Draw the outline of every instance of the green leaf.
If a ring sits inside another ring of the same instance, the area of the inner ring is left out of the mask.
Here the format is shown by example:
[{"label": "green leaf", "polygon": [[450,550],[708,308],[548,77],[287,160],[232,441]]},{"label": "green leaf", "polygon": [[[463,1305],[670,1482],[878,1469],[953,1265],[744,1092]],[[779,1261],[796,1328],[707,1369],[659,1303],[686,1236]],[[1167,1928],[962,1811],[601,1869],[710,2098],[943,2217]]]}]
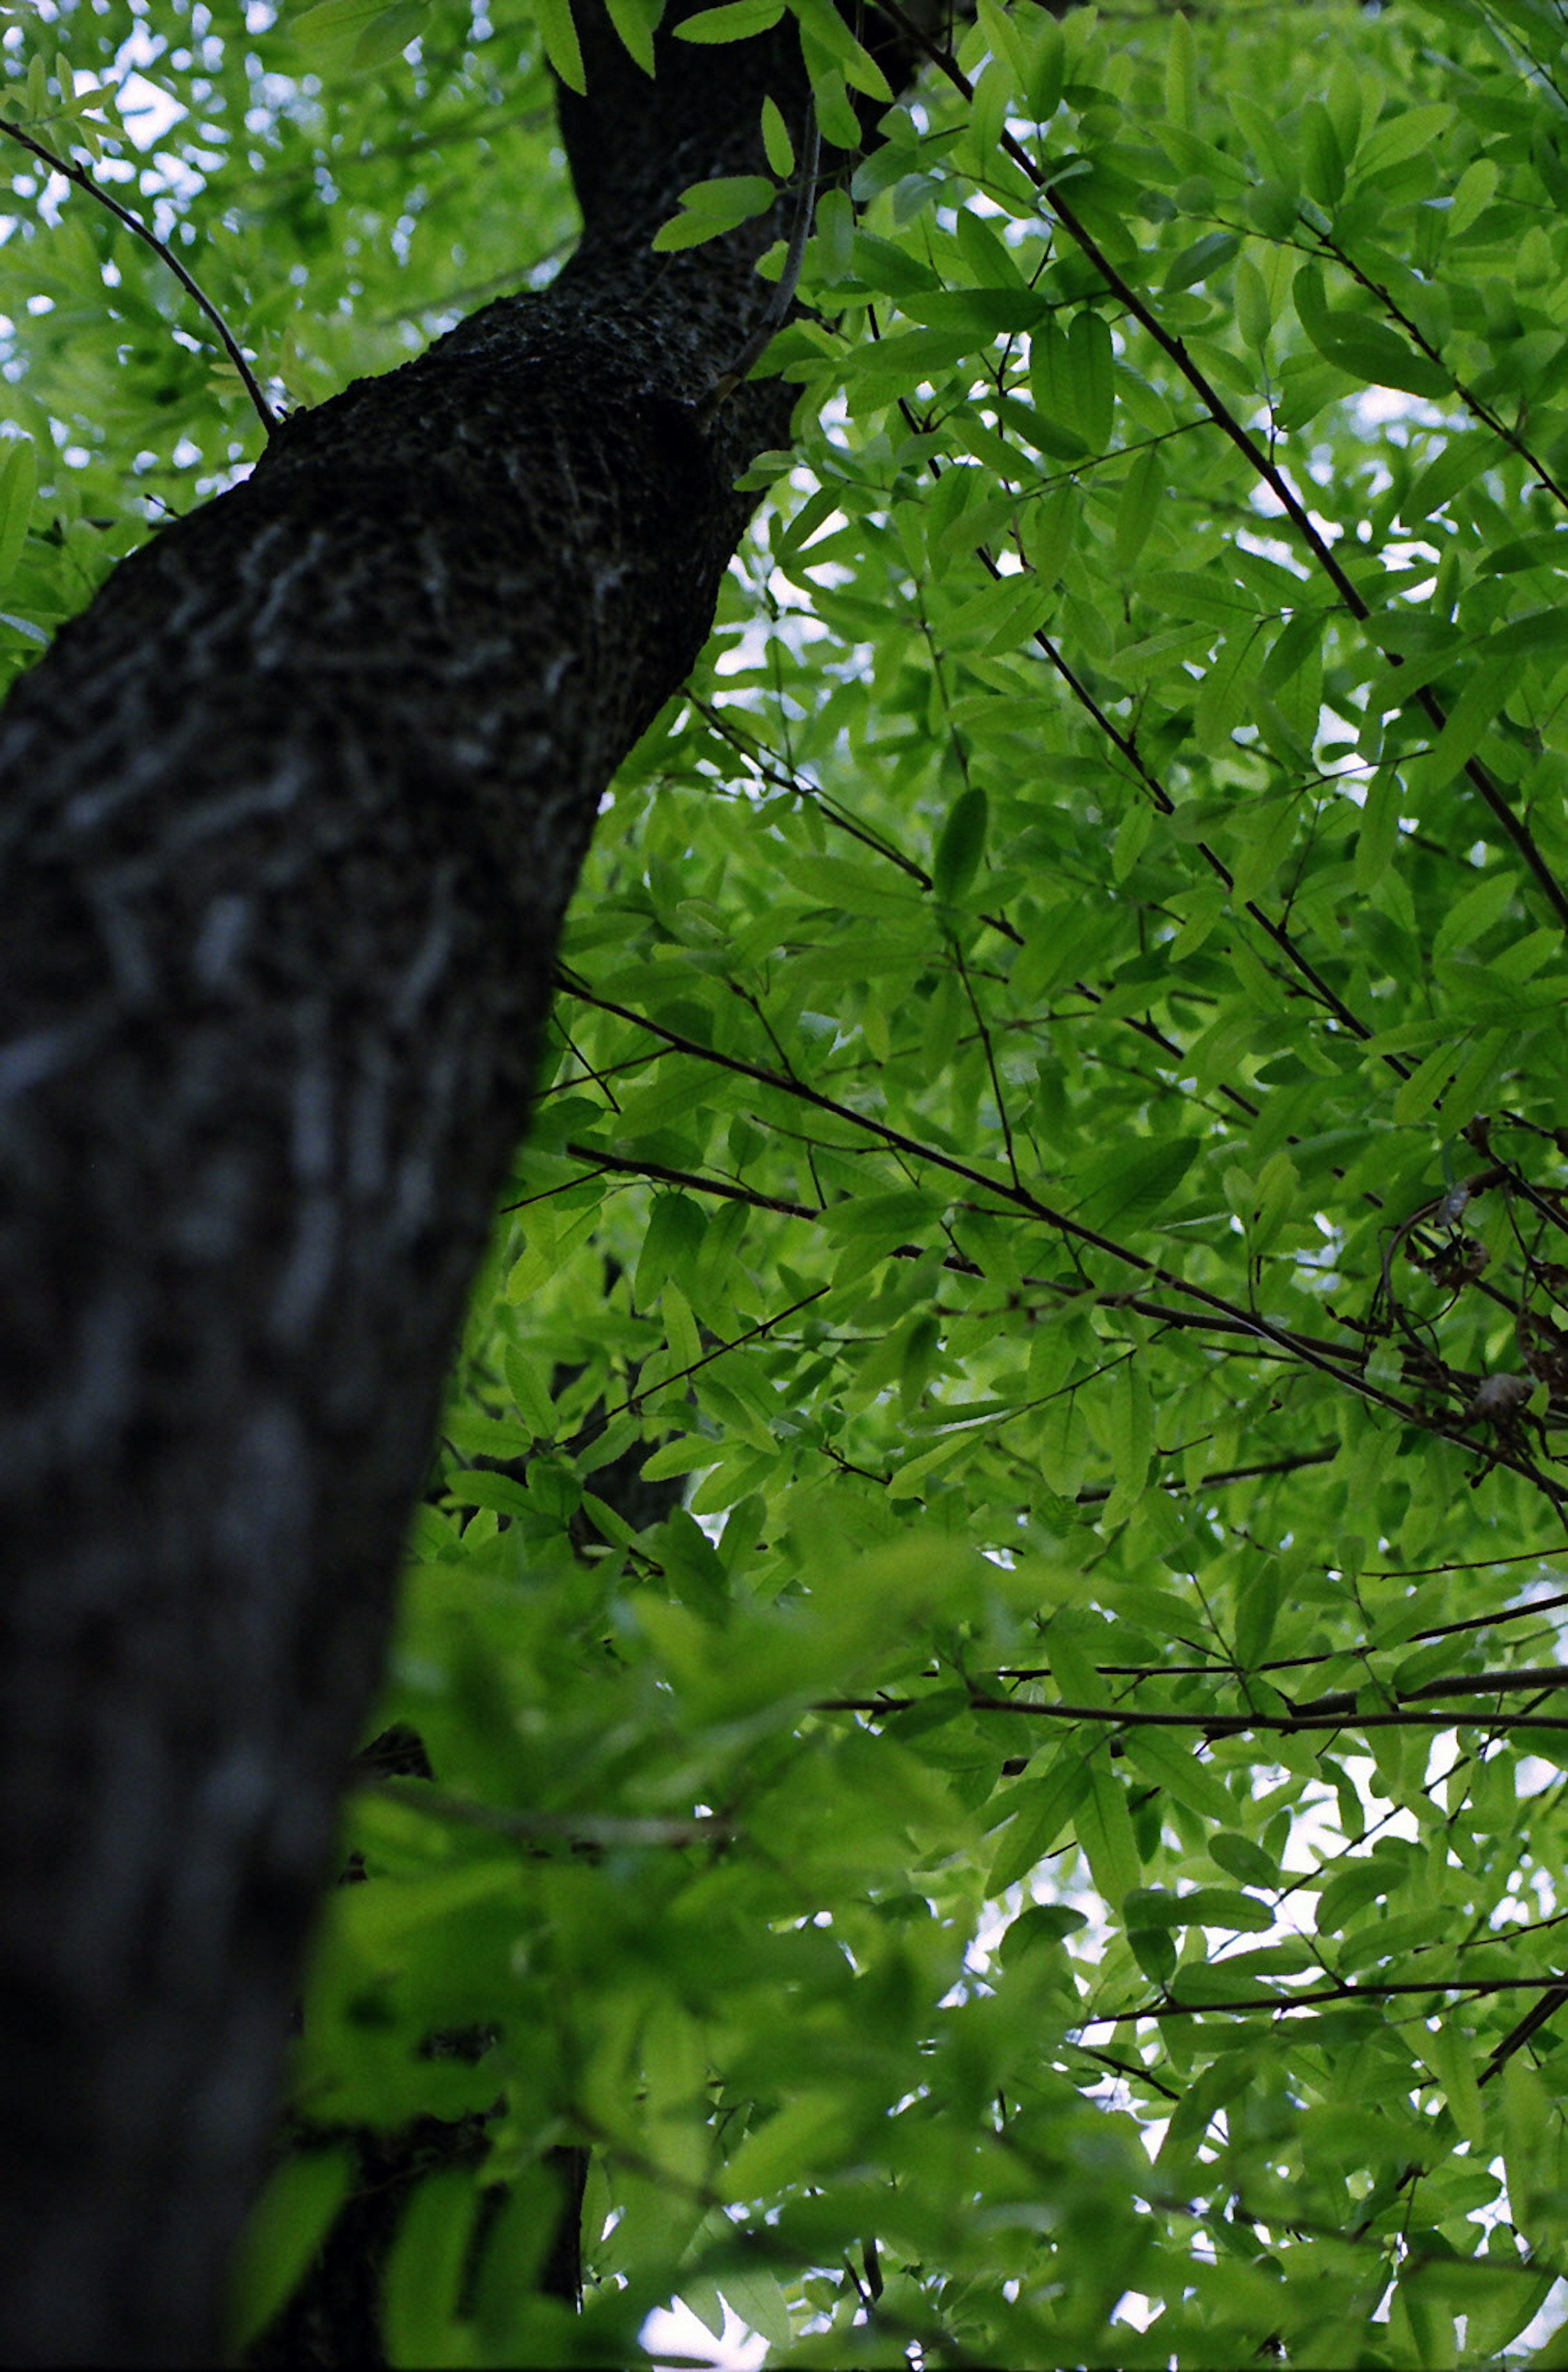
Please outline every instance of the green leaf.
[{"label": "green leaf", "polygon": [[1268,285],[1262,273],[1249,257],[1242,255],[1237,262],[1235,283],[1237,325],[1243,338],[1249,344],[1261,349],[1266,343],[1272,326],[1273,306]]},{"label": "green leaf", "polygon": [[1558,655],[1568,651],[1568,603],[1520,616],[1495,629],[1486,639],[1481,667],[1489,673],[1498,660],[1539,654]]},{"label": "green leaf", "polygon": [[798,2180],[806,2170],[825,2170],[847,2139],[851,2122],[849,2104],[840,2089],[802,2089],[743,2141],[725,2169],[725,2189],[730,2200],[739,2203],[763,2196],[785,2180]]},{"label": "green leaf", "polygon": [[1245,1668],[1256,1667],[1266,1654],[1279,1616],[1282,1586],[1279,1566],[1273,1559],[1265,1560],[1245,1583],[1238,1599],[1235,1637],[1236,1659]]},{"label": "green leaf", "polygon": [[1392,858],[1398,841],[1400,783],[1393,772],[1384,771],[1375,776],[1362,810],[1362,818],[1356,838],[1353,876],[1355,888],[1364,894],[1375,888]]},{"label": "green leaf", "polygon": [[1045,300],[1033,291],[1022,288],[984,287],[962,290],[912,291],[901,296],[901,308],[910,318],[935,329],[973,331],[977,341],[984,341],[1030,328],[1045,314]]},{"label": "green leaf", "polygon": [[686,1281],[702,1244],[707,1222],[699,1205],[684,1193],[671,1192],[656,1195],[650,1212],[636,1271],[635,1292],[639,1305],[646,1307],[653,1299],[667,1278],[673,1275],[678,1283]]},{"label": "green leaf", "polygon": [[1088,1765],[1089,1786],[1077,1812],[1078,1839],[1097,1888],[1109,1909],[1119,1913],[1126,1898],[1141,1884],[1142,1867],[1123,1786],[1102,1752],[1095,1754]]},{"label": "green leaf", "polygon": [[940,1215],[940,1207],[928,1194],[912,1189],[854,1196],[830,1206],[822,1215],[822,1225],[829,1233],[845,1238],[870,1238],[889,1245],[928,1229]]},{"label": "green leaf", "polygon": [[1066,338],[1066,367],[1071,389],[1075,424],[1092,450],[1103,453],[1110,441],[1114,401],[1114,358],[1109,328],[1098,313],[1086,307],[1074,317]]},{"label": "green leaf", "polygon": [[[727,2271],[723,2277],[722,2293],[737,2318],[779,2349],[788,2348],[794,2341],[794,2328],[784,2285],[763,2266],[746,2271]],[[723,2329],[714,2336],[723,2338]]]},{"label": "green leaf", "polygon": [[726,0],[724,4],[685,17],[671,27],[677,37],[691,42],[721,44],[748,39],[769,30],[780,21],[784,12],[784,0]]},{"label": "green leaf", "polygon": [[1112,1505],[1125,1494],[1134,1495],[1144,1488],[1155,1439],[1154,1410],[1144,1370],[1137,1352],[1121,1362],[1110,1403],[1109,1436],[1113,1469],[1119,1487]]},{"label": "green leaf", "polygon": [[855,380],[876,386],[885,381],[912,388],[927,378],[936,379],[973,349],[975,340],[972,332],[918,330],[888,337],[855,351],[851,366]]},{"label": "green leaf", "polygon": [[358,69],[382,64],[401,54],[407,44],[422,33],[428,17],[428,0],[393,0],[393,5],[387,7],[359,32],[351,55],[354,66]]},{"label": "green leaf", "polygon": [[1165,273],[1163,286],[1167,294],[1201,284],[1237,256],[1241,241],[1234,233],[1214,232],[1206,234],[1183,250],[1170,262]]},{"label": "green leaf", "polygon": [[849,23],[830,0],[789,0],[789,6],[799,21],[802,33],[829,58],[836,61],[849,85],[885,105],[891,102],[893,94],[884,74],[852,31]]},{"label": "green leaf", "polygon": [[975,787],[963,791],[953,803],[937,841],[932,858],[933,884],[936,896],[949,901],[960,899],[977,875],[983,855],[989,818],[989,800],[983,788]]},{"label": "green leaf", "polygon": [[986,1878],[987,1897],[998,1896],[1034,1869],[1058,1847],[1063,1832],[1092,1788],[1089,1761],[1079,1750],[1065,1746],[1041,1777],[1023,1782],[1009,1799],[1009,1816]]},{"label": "green leaf", "polygon": [[1454,1073],[1451,1082],[1443,1092],[1442,1110],[1443,1133],[1446,1138],[1458,1135],[1484,1103],[1496,1076],[1518,1042],[1513,1031],[1504,1029],[1480,1031]]},{"label": "green leaf", "polygon": [[1236,1832],[1224,1832],[1210,1837],[1208,1847],[1210,1855],[1221,1867],[1249,1885],[1270,1889],[1277,1888],[1281,1882],[1281,1874],[1270,1855],[1251,1839]]},{"label": "green leaf", "polygon": [[1427,398],[1440,399],[1452,393],[1452,381],[1445,367],[1411,345],[1407,338],[1372,317],[1328,308],[1319,296],[1320,277],[1315,265],[1307,265],[1297,273],[1295,291],[1298,314],[1308,337],[1329,363],[1365,382],[1400,390]]},{"label": "green leaf", "polygon": [[580,94],[587,89],[585,73],[570,0],[534,0],[534,8],[547,58],[553,71],[567,87]]},{"label": "green leaf", "polygon": [[959,215],[955,227],[956,240],[976,285],[993,288],[1028,289],[1028,283],[1012,249],[1007,246],[991,225],[976,213],[967,211]]},{"label": "green leaf", "polygon": [[1179,1731],[1163,1727],[1141,1727],[1129,1730],[1123,1740],[1123,1755],[1133,1770],[1203,1818],[1224,1823],[1233,1820],[1236,1808],[1217,1776],[1194,1752],[1191,1738]]},{"label": "green leaf", "polygon": [[1246,590],[1227,581],[1225,572],[1212,569],[1208,573],[1173,569],[1146,571],[1140,576],[1140,588],[1145,598],[1163,609],[1191,619],[1210,619],[1227,627],[1256,614],[1256,602]]},{"label": "green leaf", "polygon": [[1334,1934],[1371,1902],[1380,1901],[1403,1881],[1406,1874],[1401,1866],[1388,1861],[1369,1859],[1352,1860],[1321,1889],[1317,1905],[1316,1923],[1319,1934]]},{"label": "green leaf", "polygon": [[531,1515],[540,1511],[522,1484],[509,1477],[482,1470],[473,1470],[447,1476],[447,1495],[460,1506],[487,1508],[510,1515]]},{"label": "green leaf", "polygon": [[1477,575],[1515,573],[1540,566],[1560,570],[1568,566],[1568,533],[1552,530],[1514,540],[1487,553],[1479,563]]},{"label": "green leaf", "polygon": [[762,104],[761,124],[765,151],[771,169],[783,180],[791,175],[795,167],[795,146],[781,110],[772,98],[766,98]]},{"label": "green leaf", "polygon": [[1431,461],[1415,477],[1407,498],[1406,517],[1423,519],[1448,505],[1456,494],[1473,481],[1495,452],[1493,442],[1485,432],[1476,431],[1448,435]]},{"label": "green leaf", "polygon": [[857,227],[854,241],[854,267],[856,274],[866,285],[900,298],[918,291],[935,291],[940,285],[930,266],[890,240]]},{"label": "green leaf", "polygon": [[478,2195],[471,2170],[464,2168],[446,2168],[426,2175],[412,2187],[387,2263],[383,2282],[383,2310],[388,2348],[396,2361],[414,2363],[437,2361],[449,2356]]},{"label": "green leaf", "polygon": [[1260,672],[1260,689],[1276,696],[1283,692],[1315,657],[1321,644],[1326,622],[1326,613],[1319,609],[1299,610],[1284,625],[1270,648]]},{"label": "green leaf", "polygon": [[1497,923],[1513,903],[1517,894],[1516,886],[1505,874],[1497,874],[1478,882],[1449,907],[1434,935],[1432,951],[1434,959],[1443,959],[1469,945]]},{"label": "green leaf", "polygon": [[1147,446],[1138,457],[1123,483],[1117,509],[1112,551],[1113,565],[1123,576],[1134,567],[1150,531],[1166,488],[1165,463],[1158,447]]},{"label": "green leaf", "polygon": [[1053,1679],[1063,1703],[1080,1707],[1110,1704],[1111,1699],[1086,1644],[1061,1617],[1051,1623],[1046,1641],[1046,1650]]},{"label": "green leaf", "polygon": [[1303,179],[1310,195],[1327,209],[1337,205],[1343,191],[1345,172],[1344,160],[1331,118],[1326,106],[1316,98],[1307,99],[1301,110],[1298,128]]},{"label": "green leaf", "polygon": [[228,2344],[238,2352],[261,2332],[289,2298],[328,2233],[348,2192],[353,2169],[352,2154],[345,2145],[308,2148],[286,2156],[272,2175],[252,2215],[237,2262],[228,2309]]},{"label": "green leaf", "polygon": [[608,13],[629,54],[649,76],[655,72],[654,35],[659,16],[658,0],[606,0]]},{"label": "green leaf", "polygon": [[1199,93],[1197,58],[1190,23],[1185,15],[1177,11],[1171,18],[1165,74],[1165,113],[1169,122],[1191,133],[1199,116]]},{"label": "green leaf", "polygon": [[1249,627],[1225,638],[1206,674],[1193,713],[1193,738],[1197,747],[1208,756],[1221,756],[1237,726],[1246,719],[1261,655],[1256,628]]},{"label": "green leaf", "polygon": [[1433,2032],[1418,2026],[1412,2029],[1412,2045],[1443,2088],[1448,2109],[1462,2136],[1476,2149],[1485,2146],[1486,2121],[1479,2089],[1473,2049],[1469,2039],[1453,2017],[1445,2017]]},{"label": "green leaf", "polygon": [[1179,1896],[1158,1889],[1137,1888],[1129,1895],[1125,1907],[1129,1926],[1182,1926],[1203,1925],[1237,1932],[1266,1932],[1275,1924],[1274,1911],[1235,1889],[1202,1886]]},{"label": "green leaf", "polygon": [[1047,122],[1059,105],[1063,92],[1066,62],[1064,38],[1059,22],[1042,11],[1028,26],[1031,57],[1024,91],[1034,122]]},{"label": "green leaf", "polygon": [[[1479,749],[1526,667],[1526,651],[1504,645],[1507,628],[1490,638],[1489,663],[1472,672],[1458,700],[1454,703],[1435,740],[1427,765],[1428,780],[1436,785],[1447,782],[1466,765]],[[1567,610],[1561,614],[1562,623],[1568,624]]]},{"label": "green leaf", "polygon": [[1099,1230],[1129,1229],[1149,1225],[1171,1202],[1199,1148],[1195,1139],[1178,1138],[1136,1148],[1121,1148],[1086,1166],[1078,1178],[1074,1215]]},{"label": "green leaf", "polygon": [[1498,167],[1491,157],[1481,157],[1469,165],[1455,187],[1448,215],[1448,234],[1451,238],[1461,237],[1490,204],[1498,186]]},{"label": "green leaf", "polygon": [[36,483],[36,459],[32,439],[24,434],[0,440],[0,589],[10,582],[20,560],[34,504]]},{"label": "green leaf", "polygon": [[1018,573],[993,581],[943,620],[944,637],[951,647],[978,646],[989,652],[1004,652],[1030,638],[1051,607],[1048,591],[1031,573]]},{"label": "green leaf", "polygon": [[1278,115],[1253,95],[1238,88],[1226,93],[1225,105],[1255,153],[1260,166],[1279,182],[1293,183],[1299,180],[1300,157],[1290,134],[1280,122]]},{"label": "green leaf", "polygon": [[[316,5],[300,10],[290,18],[295,37],[308,49],[334,50],[348,55],[388,11],[388,0],[316,0]],[[35,99],[29,93],[29,114],[41,115],[45,102],[41,89]],[[37,62],[41,79],[42,60]]]},{"label": "green leaf", "polygon": [[1365,179],[1426,152],[1448,137],[1455,121],[1455,110],[1445,102],[1414,107],[1386,117],[1362,144],[1355,159],[1357,176]]}]

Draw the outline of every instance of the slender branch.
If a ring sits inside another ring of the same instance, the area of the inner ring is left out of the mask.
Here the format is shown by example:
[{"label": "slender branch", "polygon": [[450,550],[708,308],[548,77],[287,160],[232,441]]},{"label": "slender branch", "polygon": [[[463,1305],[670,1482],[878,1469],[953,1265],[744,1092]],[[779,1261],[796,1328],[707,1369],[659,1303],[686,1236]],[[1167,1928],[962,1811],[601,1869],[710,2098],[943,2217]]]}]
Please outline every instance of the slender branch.
[{"label": "slender branch", "polygon": [[1508,2060],[1542,2028],[1568,1998],[1568,1985],[1559,1983],[1536,2003],[1493,2049],[1477,2079],[1478,2086],[1491,2082],[1501,2074]]},{"label": "slender branch", "polygon": [[[694,1192],[742,1203],[750,1207],[810,1221],[819,1220],[823,1215],[820,1209],[763,1192],[729,1180],[690,1172],[645,1157],[630,1159],[611,1155],[597,1147],[568,1141],[564,1148],[568,1156],[590,1165],[593,1173],[645,1178]],[[523,1202],[502,1206],[511,1212],[538,1198],[529,1196]]]},{"label": "slender branch", "polygon": [[[1396,1705],[1457,1695],[1483,1694],[1527,1689],[1549,1693],[1568,1687],[1568,1669],[1558,1667],[1513,1669],[1434,1680],[1409,1690],[1391,1692]],[[1339,1692],[1306,1702],[1296,1709],[1303,1715],[1321,1714],[1342,1709],[1354,1713],[1354,1692]]]},{"label": "slender branch", "polygon": [[1419,351],[1449,377],[1458,396],[1474,416],[1518,456],[1544,490],[1550,492],[1561,506],[1568,509],[1568,492],[1518,434],[1463,380],[1455,374],[1436,345],[1430,340],[1386,285],[1374,278],[1328,233],[1313,230],[1320,248],[1368,293],[1377,298],[1391,319],[1397,322]]},{"label": "slender branch", "polygon": [[87,193],[155,253],[185,289],[207,319],[241,380],[268,436],[273,436],[280,424],[250,365],[217,308],[174,251],[135,214],[109,193],[84,168],[63,157],[9,120],[0,115],[0,133],[23,147],[49,168]]},{"label": "slender branch", "polygon": [[1216,2014],[1242,2014],[1262,2010],[1282,2013],[1327,2002],[1364,1999],[1373,2001],[1400,1996],[1427,1997],[1452,1993],[1478,1999],[1513,1992],[1549,1991],[1555,1998],[1564,1992],[1562,1979],[1556,1974],[1500,1979],[1395,1980],[1369,1982],[1345,1980],[1286,1994],[1263,1994],[1222,2000],[1184,2003],[1167,1999],[1122,2011],[1086,2014],[1082,2029]]},{"label": "slender branch", "polygon": [[992,1033],[984,1018],[960,945],[955,936],[951,944],[959,978],[975,1023],[983,1052],[1003,1136],[1007,1166],[1015,1187],[1021,1184],[1010,1117],[996,1059]]},{"label": "slender branch", "polygon": [[[971,1692],[968,1701],[970,1711],[1105,1725],[1114,1728],[1165,1727],[1196,1730],[1207,1737],[1237,1736],[1259,1732],[1276,1734],[1387,1728],[1452,1729],[1465,1718],[1456,1711],[1428,1714],[1412,1711],[1360,1712],[1354,1709],[1353,1698],[1346,1710],[1283,1715],[1140,1710],[1125,1706],[1088,1706],[1060,1702],[1045,1703]],[[880,1696],[819,1700],[815,1709],[820,1712],[856,1712],[887,1717],[919,1706],[923,1698]],[[1561,1734],[1568,1729],[1568,1715],[1487,1715],[1485,1727],[1494,1733],[1541,1728]]]},{"label": "slender branch", "polygon": [[830,1288],[821,1285],[765,1320],[759,1321],[736,1337],[718,1342],[694,1360],[651,1383],[644,1389],[632,1392],[622,1402],[601,1413],[571,1436],[552,1441],[547,1448],[569,1455],[597,1440],[616,1418],[630,1413],[640,1413],[645,1401],[746,1343],[764,1336],[792,1316],[824,1296]]},{"label": "slender branch", "polygon": [[[1098,1663],[1095,1668],[1102,1678],[1137,1680],[1209,1676],[1221,1681],[1235,1678],[1235,1664],[1212,1659],[1201,1662],[1144,1664]],[[1568,1603],[1566,1596],[1527,1603],[1414,1632],[1399,1648],[1480,1629],[1496,1627]],[[1306,1669],[1338,1660],[1349,1651],[1343,1646],[1325,1647],[1315,1653],[1260,1660],[1248,1668],[1249,1677]],[[1053,1677],[1049,1666],[1025,1667],[998,1666],[995,1678],[1019,1682],[1047,1680]],[[1519,1675],[1511,1670],[1484,1677],[1488,1684],[1512,1684]],[[1539,1672],[1522,1674],[1532,1685],[1539,1683]],[[1377,1651],[1365,1645],[1354,1651],[1365,1656]],[[935,1680],[938,1670],[932,1667],[923,1676]],[[1435,1694],[1444,1684],[1432,1682],[1427,1687]],[[1463,1691],[1469,1684],[1461,1679],[1453,1685]],[[1423,1692],[1419,1690],[1407,1692],[1412,1700]],[[1316,1700],[1307,1709],[1319,1709]]]}]

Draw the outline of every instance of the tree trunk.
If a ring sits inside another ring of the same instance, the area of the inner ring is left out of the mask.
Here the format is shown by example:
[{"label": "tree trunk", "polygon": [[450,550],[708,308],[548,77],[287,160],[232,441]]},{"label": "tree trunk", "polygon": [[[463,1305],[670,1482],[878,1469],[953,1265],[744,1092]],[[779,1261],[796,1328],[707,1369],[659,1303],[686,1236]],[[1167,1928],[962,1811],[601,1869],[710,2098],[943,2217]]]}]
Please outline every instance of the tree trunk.
[{"label": "tree trunk", "polygon": [[526,1099],[557,930],[610,773],[693,662],[750,503],[732,483],[759,447],[785,441],[788,396],[755,386],[698,411],[770,302],[752,269],[776,218],[682,256],[653,257],[647,241],[688,182],[759,169],[763,93],[800,122],[805,87],[786,29],[736,49],[666,42],[651,85],[585,9],[589,99],[563,101],[563,128],[587,223],[580,251],[548,293],[491,305],[410,366],[285,422],[250,482],[154,537],[17,689],[0,734],[0,1494],[6,1569],[0,1741],[0,2361],[197,2363],[215,2354],[224,2267],[264,2156],[309,1912],[331,1866],[339,1779],[374,1702],[403,1532],[424,1471],[447,1358]]}]

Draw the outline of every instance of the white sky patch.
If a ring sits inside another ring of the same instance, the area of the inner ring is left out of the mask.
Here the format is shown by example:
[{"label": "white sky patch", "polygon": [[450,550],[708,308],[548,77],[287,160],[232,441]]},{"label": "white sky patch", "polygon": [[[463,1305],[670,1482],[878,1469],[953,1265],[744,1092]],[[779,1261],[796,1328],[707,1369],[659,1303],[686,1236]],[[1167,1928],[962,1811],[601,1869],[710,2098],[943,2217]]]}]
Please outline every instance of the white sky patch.
[{"label": "white sky patch", "polygon": [[189,110],[137,72],[126,76],[121,86],[121,110],[128,138],[138,150],[150,150]]},{"label": "white sky patch", "polygon": [[141,71],[156,64],[159,51],[143,24],[138,22],[117,52],[115,64],[122,77],[119,87],[122,111],[128,138],[138,150],[148,151],[190,110]]},{"label": "white sky patch", "polygon": [[1352,407],[1358,430],[1367,433],[1395,421],[1412,425],[1451,430],[1458,424],[1441,409],[1400,390],[1372,386],[1353,399]]},{"label": "white sky patch", "polygon": [[643,2324],[640,2339],[654,2359],[655,2372],[673,2362],[698,2363],[713,2367],[713,2372],[755,2372],[765,2361],[768,2343],[738,2318],[726,2301],[723,2334],[717,2340],[690,2308],[678,2299],[671,2308],[656,2309]]}]

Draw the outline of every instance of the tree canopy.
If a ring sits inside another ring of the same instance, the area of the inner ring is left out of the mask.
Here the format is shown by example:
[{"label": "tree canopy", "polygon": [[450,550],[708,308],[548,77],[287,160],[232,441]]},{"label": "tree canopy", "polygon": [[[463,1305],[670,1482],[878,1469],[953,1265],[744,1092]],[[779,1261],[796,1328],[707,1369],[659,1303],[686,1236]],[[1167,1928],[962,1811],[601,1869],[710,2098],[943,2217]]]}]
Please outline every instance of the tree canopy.
[{"label": "tree canopy", "polygon": [[[296,2044],[291,2133],[240,2269],[236,2341],[265,2331],[354,2185],[350,2130],[473,2118],[482,2146],[412,2187],[385,2267],[382,2335],[392,2364],[632,2363],[649,2312],[678,2296],[718,2331],[725,2300],[784,2364],[1475,2365],[1560,2359],[1567,2192],[1562,1610],[1568,1360],[1568,1119],[1561,1087],[1568,887],[1568,35],[1550,0],[1049,9],[982,0],[898,99],[827,0],[795,0],[824,143],[856,145],[851,90],[876,104],[878,143],[819,190],[795,319],[761,364],[798,382],[797,443],[759,465],[763,501],[700,669],[621,769],[571,917],[533,1127],[503,1197],[416,1529],[385,1718],[419,1733],[435,1779],[389,1778],[356,1796]],[[577,74],[568,0],[324,0],[313,8],[40,0],[4,34],[12,220],[0,256],[8,438],[0,448],[0,638],[15,671],[125,552],[248,465],[261,432],[242,377],[167,256],[227,322],[267,401],[302,405],[404,358],[488,296],[546,280],[574,234],[550,78]],[[661,243],[715,236],[813,174],[818,134],[772,111],[764,178],[698,185]],[[538,2293],[561,2145],[588,2148],[584,2311]],[[719,43],[774,24],[784,0],[732,0],[681,29]],[[624,1470],[682,1490],[645,1521]],[[657,11],[612,0],[633,56]],[[141,217],[163,254],[50,157]]]}]

